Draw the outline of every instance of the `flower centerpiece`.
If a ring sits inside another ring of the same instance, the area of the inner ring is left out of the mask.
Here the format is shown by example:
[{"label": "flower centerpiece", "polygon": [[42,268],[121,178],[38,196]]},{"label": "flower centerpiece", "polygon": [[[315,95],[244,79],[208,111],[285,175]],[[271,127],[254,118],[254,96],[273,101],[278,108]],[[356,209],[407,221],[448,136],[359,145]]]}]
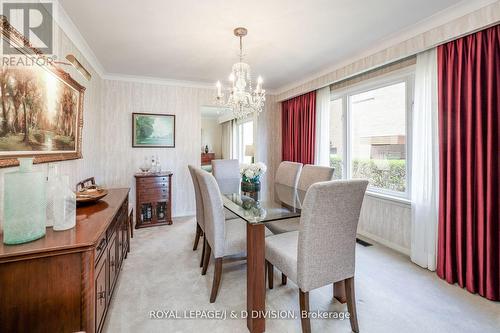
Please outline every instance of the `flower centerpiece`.
[{"label": "flower centerpiece", "polygon": [[240,167],[240,173],[242,177],[241,188],[243,192],[253,192],[260,191],[261,184],[260,181],[260,177],[268,170],[265,164],[261,162],[251,164],[242,164]]}]

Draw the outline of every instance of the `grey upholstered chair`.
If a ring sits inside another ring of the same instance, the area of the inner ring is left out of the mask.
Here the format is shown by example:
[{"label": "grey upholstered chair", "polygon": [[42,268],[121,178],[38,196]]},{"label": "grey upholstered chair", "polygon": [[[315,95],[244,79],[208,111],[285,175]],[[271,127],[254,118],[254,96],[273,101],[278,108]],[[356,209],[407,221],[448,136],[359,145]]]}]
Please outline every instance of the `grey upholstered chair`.
[{"label": "grey upholstered chair", "polygon": [[[302,208],[301,221],[299,231],[285,233],[268,237],[265,240],[268,277],[270,290],[273,288],[273,267],[276,266],[281,272],[295,281],[299,288],[299,298],[301,311],[309,311],[309,291],[330,284],[340,281],[344,281],[346,290],[348,310],[350,314],[351,329],[355,332],[359,331],[356,311],[354,287],[356,232],[361,208],[368,181],[364,180],[348,180],[346,181],[332,181],[313,184],[307,192]],[[302,318],[302,332],[311,332],[309,318]]]},{"label": "grey upholstered chair", "polygon": [[[329,181],[333,179],[334,168],[327,167],[323,166],[311,165],[304,165],[301,170],[297,184],[297,188],[303,191],[307,191],[311,185],[318,182]],[[289,219],[273,222],[268,224],[268,228],[275,234],[293,231],[297,231],[299,228],[299,221],[298,217],[293,219]]]},{"label": "grey upholstered chair", "polygon": [[[199,240],[202,236],[204,232],[204,220],[203,203],[199,183],[197,178],[196,173],[197,168],[191,165],[187,165],[192,179],[195,194],[196,212],[196,223],[197,221],[195,238],[193,247],[193,251],[196,251],[198,246]],[[205,249],[205,243],[203,242],[202,252],[201,257],[200,263],[200,267],[202,267]]]},{"label": "grey upholstered chair", "polygon": [[301,172],[302,168],[302,163],[282,161],[278,167],[275,178],[275,183],[286,185],[292,187],[296,187],[298,182],[299,176]]},{"label": "grey upholstered chair", "polygon": [[195,171],[199,184],[204,207],[205,249],[202,275],[205,275],[207,270],[212,251],[215,258],[215,267],[210,302],[215,302],[217,295],[222,275],[222,267],[223,257],[246,252],[246,224],[242,219],[225,220],[224,209],[220,191],[215,178],[210,174],[202,170],[198,169]]},{"label": "grey upholstered chair", "polygon": [[240,169],[240,165],[238,159],[223,159],[225,160],[220,159],[218,160],[212,160],[212,173],[215,178],[220,189],[221,193],[237,193],[239,190],[241,180]]},{"label": "grey upholstered chair", "polygon": [[296,188],[298,181],[299,175],[301,171],[302,167],[302,163],[283,161],[278,167],[275,177],[275,183],[274,194],[276,199],[290,206],[294,206],[294,204],[297,198],[294,192],[290,191],[290,188]]},{"label": "grey upholstered chair", "polygon": [[314,165],[303,165],[299,178],[297,187],[301,190],[307,191],[312,184],[319,182],[328,181],[332,180],[334,172],[334,168],[322,166]]}]

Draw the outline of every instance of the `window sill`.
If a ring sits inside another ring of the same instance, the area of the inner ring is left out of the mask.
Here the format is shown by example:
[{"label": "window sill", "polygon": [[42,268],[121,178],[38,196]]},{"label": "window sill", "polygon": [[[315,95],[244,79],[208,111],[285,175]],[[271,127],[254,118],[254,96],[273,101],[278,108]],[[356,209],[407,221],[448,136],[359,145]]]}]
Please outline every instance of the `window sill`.
[{"label": "window sill", "polygon": [[374,198],[383,200],[388,201],[402,205],[407,207],[411,207],[411,200],[410,200],[406,198],[398,197],[367,190],[365,194]]}]

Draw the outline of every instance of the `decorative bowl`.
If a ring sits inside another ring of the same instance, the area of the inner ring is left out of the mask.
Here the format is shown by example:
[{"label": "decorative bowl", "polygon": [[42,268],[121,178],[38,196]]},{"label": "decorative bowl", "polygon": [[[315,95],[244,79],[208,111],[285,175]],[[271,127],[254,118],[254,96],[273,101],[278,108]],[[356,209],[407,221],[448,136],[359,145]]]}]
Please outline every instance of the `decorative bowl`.
[{"label": "decorative bowl", "polygon": [[76,193],[76,200],[78,204],[80,204],[93,203],[98,201],[104,197],[109,193],[106,189],[98,188],[86,188]]}]

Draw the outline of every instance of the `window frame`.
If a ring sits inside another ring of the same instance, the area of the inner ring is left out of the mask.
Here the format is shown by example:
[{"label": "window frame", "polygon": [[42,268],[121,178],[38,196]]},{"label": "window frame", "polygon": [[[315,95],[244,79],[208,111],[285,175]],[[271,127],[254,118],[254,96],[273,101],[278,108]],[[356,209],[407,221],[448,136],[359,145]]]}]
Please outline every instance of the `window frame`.
[{"label": "window frame", "polygon": [[410,200],[411,186],[412,144],[412,121],[414,98],[414,88],[415,64],[405,68],[372,78],[331,92],[330,101],[342,99],[343,137],[344,143],[342,167],[342,179],[351,179],[352,167],[352,116],[349,102],[352,96],[372,90],[382,88],[404,82],[405,83],[406,111],[405,119],[406,151],[406,181],[405,192],[400,192],[376,187],[369,185],[367,189],[367,194],[385,198],[405,201]]}]

